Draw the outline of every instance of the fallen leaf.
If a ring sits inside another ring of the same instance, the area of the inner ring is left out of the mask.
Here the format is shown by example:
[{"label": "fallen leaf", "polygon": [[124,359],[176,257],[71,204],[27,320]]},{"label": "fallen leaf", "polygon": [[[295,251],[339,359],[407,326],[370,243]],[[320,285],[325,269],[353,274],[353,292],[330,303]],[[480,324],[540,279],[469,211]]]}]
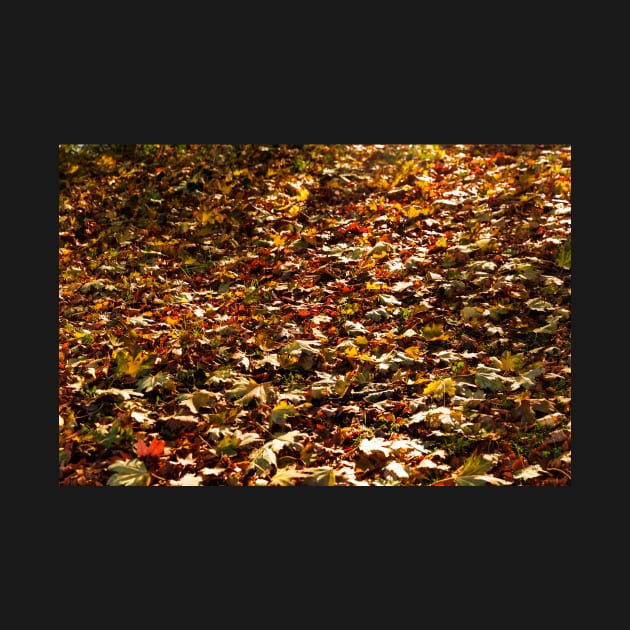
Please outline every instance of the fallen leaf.
[{"label": "fallen leaf", "polygon": [[130,460],[115,462],[107,468],[116,473],[110,477],[107,483],[112,486],[147,486],[150,484],[151,476],[145,466],[144,462],[139,459],[130,459]]}]

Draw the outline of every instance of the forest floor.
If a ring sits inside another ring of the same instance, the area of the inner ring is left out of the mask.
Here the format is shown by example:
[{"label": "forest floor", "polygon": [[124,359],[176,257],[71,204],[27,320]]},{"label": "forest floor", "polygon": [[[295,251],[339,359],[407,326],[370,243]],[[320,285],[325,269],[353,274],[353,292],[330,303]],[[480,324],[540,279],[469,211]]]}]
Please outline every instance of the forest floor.
[{"label": "forest floor", "polygon": [[59,171],[59,486],[275,486],[279,485],[396,486],[571,486],[571,147],[557,145],[61,145]]}]

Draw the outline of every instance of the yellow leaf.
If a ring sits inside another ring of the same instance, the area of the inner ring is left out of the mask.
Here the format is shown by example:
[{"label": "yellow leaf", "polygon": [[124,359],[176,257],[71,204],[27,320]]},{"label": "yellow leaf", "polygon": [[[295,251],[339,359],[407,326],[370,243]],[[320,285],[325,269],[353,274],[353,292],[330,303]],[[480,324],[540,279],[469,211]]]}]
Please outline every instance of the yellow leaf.
[{"label": "yellow leaf", "polygon": [[219,191],[225,195],[229,194],[234,186],[235,186],[236,182],[232,183],[234,184],[229,184],[227,178],[225,181],[216,183],[216,186]]},{"label": "yellow leaf", "polygon": [[425,339],[429,341],[434,341],[447,339],[449,337],[443,333],[443,324],[439,323],[432,323],[424,326],[422,330],[422,334]]},{"label": "yellow leaf", "polygon": [[134,356],[130,355],[127,351],[121,350],[116,355],[116,373],[123,376],[128,376],[136,378],[148,372],[153,365],[155,358],[142,351]]},{"label": "yellow leaf", "polygon": [[520,354],[512,355],[510,351],[506,351],[502,354],[500,359],[493,357],[490,358],[490,365],[506,372],[517,372],[522,367],[523,363],[524,355]]},{"label": "yellow leaf", "polygon": [[201,214],[200,221],[202,225],[205,225],[211,222],[215,213],[213,211],[209,210],[203,210]]},{"label": "yellow leaf", "polygon": [[404,351],[406,355],[413,359],[417,359],[421,357],[422,355],[422,351],[420,347],[418,346],[408,346]]},{"label": "yellow leaf", "polygon": [[275,405],[271,412],[269,417],[270,425],[278,424],[282,426],[286,424],[286,418],[297,415],[295,405],[282,401]]},{"label": "yellow leaf", "polygon": [[451,396],[455,394],[455,382],[450,378],[446,378],[430,382],[424,389],[423,394],[438,397],[446,395]]},{"label": "yellow leaf", "polygon": [[387,284],[386,284],[382,282],[367,282],[366,285],[366,289],[370,290],[379,291],[387,289]]},{"label": "yellow leaf", "polygon": [[416,217],[423,213],[423,211],[420,207],[413,205],[411,205],[403,209],[403,213],[407,218],[411,219]]},{"label": "yellow leaf", "polygon": [[278,362],[281,368],[289,368],[295,366],[299,362],[300,358],[299,356],[282,353],[278,354]]}]

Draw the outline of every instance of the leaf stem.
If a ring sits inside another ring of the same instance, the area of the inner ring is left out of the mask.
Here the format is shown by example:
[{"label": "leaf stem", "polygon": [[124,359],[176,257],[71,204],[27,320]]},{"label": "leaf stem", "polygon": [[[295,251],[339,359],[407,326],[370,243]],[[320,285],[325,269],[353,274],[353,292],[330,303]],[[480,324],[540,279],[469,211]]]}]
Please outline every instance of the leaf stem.
[{"label": "leaf stem", "polygon": [[571,480],[571,475],[562,469],[553,467],[554,468],[548,468],[545,470],[550,471],[555,471],[559,472],[563,474],[570,480]]}]

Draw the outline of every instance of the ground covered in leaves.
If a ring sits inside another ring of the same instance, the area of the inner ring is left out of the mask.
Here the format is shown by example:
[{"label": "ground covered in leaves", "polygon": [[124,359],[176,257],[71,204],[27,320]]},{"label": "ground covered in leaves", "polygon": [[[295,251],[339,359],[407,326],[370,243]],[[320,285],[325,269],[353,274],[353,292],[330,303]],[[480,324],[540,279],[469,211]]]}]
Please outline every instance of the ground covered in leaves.
[{"label": "ground covered in leaves", "polygon": [[571,153],[568,145],[61,145],[59,165],[59,484],[65,486],[241,486],[314,485],[369,486],[571,485]]}]

